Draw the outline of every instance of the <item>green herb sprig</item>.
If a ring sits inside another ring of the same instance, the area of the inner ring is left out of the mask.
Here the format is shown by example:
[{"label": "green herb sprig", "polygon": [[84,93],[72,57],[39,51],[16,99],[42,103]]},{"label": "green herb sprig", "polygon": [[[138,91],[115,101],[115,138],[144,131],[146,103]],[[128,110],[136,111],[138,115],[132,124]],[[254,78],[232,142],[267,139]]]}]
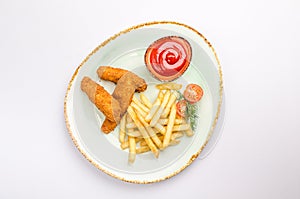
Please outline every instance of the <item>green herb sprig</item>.
[{"label": "green herb sprig", "polygon": [[186,101],[186,105],[185,116],[187,120],[190,124],[193,131],[195,131],[195,130],[197,126],[197,121],[198,117],[199,117],[197,113],[198,113],[198,108],[197,104],[192,104],[190,103],[186,100],[185,99],[183,95],[180,91],[177,91],[179,98],[178,96],[178,100],[184,100]]}]

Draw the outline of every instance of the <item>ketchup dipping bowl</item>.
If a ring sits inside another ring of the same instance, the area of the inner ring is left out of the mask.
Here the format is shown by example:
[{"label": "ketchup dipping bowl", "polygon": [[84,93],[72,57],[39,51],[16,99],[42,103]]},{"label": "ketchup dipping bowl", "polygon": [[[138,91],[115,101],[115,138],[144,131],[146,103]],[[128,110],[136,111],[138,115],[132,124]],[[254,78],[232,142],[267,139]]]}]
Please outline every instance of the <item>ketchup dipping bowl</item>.
[{"label": "ketchup dipping bowl", "polygon": [[145,54],[145,63],[148,69],[154,77],[161,81],[173,81],[179,77],[185,72],[189,65],[191,60],[192,54],[192,50],[190,45],[188,41],[182,37],[176,36],[168,36],[159,39],[153,42],[148,48]]}]

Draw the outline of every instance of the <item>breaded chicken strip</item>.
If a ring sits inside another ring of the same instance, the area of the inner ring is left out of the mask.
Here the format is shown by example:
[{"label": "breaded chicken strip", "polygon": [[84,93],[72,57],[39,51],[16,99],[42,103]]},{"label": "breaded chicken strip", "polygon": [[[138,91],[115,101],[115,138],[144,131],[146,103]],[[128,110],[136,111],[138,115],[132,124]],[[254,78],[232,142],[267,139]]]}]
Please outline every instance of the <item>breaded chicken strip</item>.
[{"label": "breaded chicken strip", "polygon": [[[123,69],[119,68],[115,68],[108,66],[101,66],[97,69],[97,73],[100,79],[105,80],[107,80],[113,82],[117,84],[120,78],[124,75],[130,71]],[[145,83],[138,86],[135,91],[138,92],[142,92],[147,89],[147,84]]]},{"label": "breaded chicken strip", "polygon": [[130,104],[132,100],[133,95],[137,88],[143,88],[144,91],[147,87],[147,85],[144,79],[141,78],[135,74],[131,72],[128,72],[122,76],[118,81],[114,91],[112,95],[119,103],[121,108],[121,117],[126,113],[127,109]]},{"label": "breaded chicken strip", "polygon": [[102,86],[98,84],[88,77],[84,77],[81,82],[81,89],[86,93],[89,98],[91,102],[93,102],[100,111],[105,115],[107,120],[117,123],[120,121],[120,116],[121,110],[119,102],[110,95]]},{"label": "breaded chicken strip", "polygon": [[113,122],[111,121],[106,118],[102,124],[101,129],[103,132],[107,134],[114,130],[118,124],[119,123]]},{"label": "breaded chicken strip", "polygon": [[129,71],[119,68],[115,68],[108,66],[101,66],[97,69],[97,73],[100,79],[105,80],[111,81],[112,82],[117,83],[120,78]]},{"label": "breaded chicken strip", "polygon": [[[121,108],[120,113],[121,118],[126,113],[127,109],[131,102],[135,91],[138,89],[136,88],[142,88],[144,91],[147,87],[147,85],[144,79],[141,78],[135,74],[131,72],[128,72],[122,76],[118,81],[115,89],[112,95],[119,103]],[[112,131],[117,125],[116,123],[107,121],[108,119],[107,117],[106,119],[102,125],[101,129],[107,131],[111,130]]]}]

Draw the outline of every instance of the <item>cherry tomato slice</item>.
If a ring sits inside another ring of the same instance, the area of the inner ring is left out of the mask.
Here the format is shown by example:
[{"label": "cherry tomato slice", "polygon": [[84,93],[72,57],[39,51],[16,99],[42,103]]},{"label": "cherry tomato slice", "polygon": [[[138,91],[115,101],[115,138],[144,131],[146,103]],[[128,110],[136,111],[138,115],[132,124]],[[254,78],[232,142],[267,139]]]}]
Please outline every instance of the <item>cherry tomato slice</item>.
[{"label": "cherry tomato slice", "polygon": [[188,84],[183,94],[185,99],[192,104],[196,103],[197,102],[202,98],[203,94],[203,90],[199,85],[195,84]]},{"label": "cherry tomato slice", "polygon": [[177,102],[176,105],[176,111],[179,116],[184,117],[185,117],[186,110],[187,108],[186,103],[188,103],[184,100],[181,100]]}]

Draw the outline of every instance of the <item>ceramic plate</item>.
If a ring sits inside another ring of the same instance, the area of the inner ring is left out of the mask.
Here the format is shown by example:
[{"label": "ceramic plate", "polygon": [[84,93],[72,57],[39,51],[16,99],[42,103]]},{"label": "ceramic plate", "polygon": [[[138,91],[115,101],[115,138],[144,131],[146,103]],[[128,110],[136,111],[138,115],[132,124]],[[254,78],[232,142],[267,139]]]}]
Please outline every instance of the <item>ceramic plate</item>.
[{"label": "ceramic plate", "polygon": [[[127,182],[140,183],[149,183],[156,182],[167,179],[177,174],[182,171],[188,166],[199,156],[213,134],[218,122],[223,100],[223,84],[221,67],[215,51],[212,46],[205,37],[192,27],[180,23],[162,21],[164,22],[153,22],[142,24],[129,28],[118,33],[105,41],[93,50],[79,66],[73,75],[68,87],[64,103],[65,120],[70,135],[75,145],[87,160],[91,162],[94,166],[109,175],[116,178]],[[193,136],[189,137],[185,136],[179,139],[182,141],[177,145],[169,147],[161,151],[159,157],[155,158],[151,152],[137,155],[134,164],[128,164],[128,150],[122,150],[118,139],[119,129],[119,125],[111,134],[105,134],[101,132],[100,128],[105,116],[91,103],[85,94],[80,90],[80,84],[83,77],[87,76],[96,81],[112,94],[115,87],[113,83],[105,81],[99,79],[96,72],[100,65],[117,67],[129,70],[143,78],[147,82],[148,87],[144,94],[153,100],[158,91],[155,87],[156,84],[161,83],[150,74],[145,65],[144,61],[144,57],[147,47],[156,40],[168,36],[178,36],[183,38],[190,43],[192,50],[192,57],[190,65],[183,75],[174,81],[183,84],[183,87],[190,83],[195,83],[201,85],[204,91],[204,95],[198,105],[198,112],[197,127]]]}]

